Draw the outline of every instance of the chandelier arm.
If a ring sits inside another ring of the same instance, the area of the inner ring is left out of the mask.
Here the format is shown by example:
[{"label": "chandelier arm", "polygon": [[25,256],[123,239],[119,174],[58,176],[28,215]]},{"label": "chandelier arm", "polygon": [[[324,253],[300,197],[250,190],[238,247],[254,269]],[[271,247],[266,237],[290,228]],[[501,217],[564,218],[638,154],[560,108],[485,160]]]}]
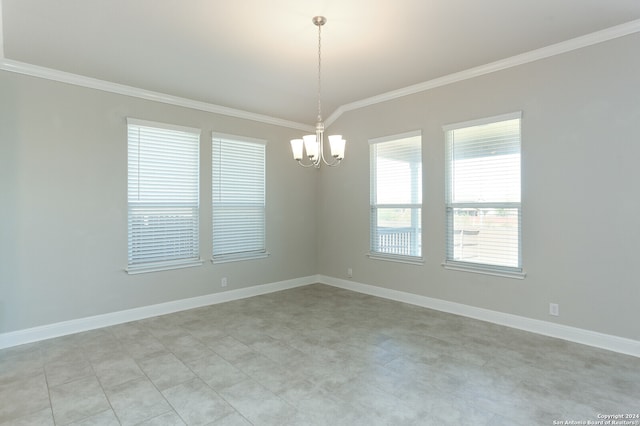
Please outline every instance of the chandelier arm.
[{"label": "chandelier arm", "polygon": [[318,167],[315,162],[309,163],[310,164],[305,164],[301,161],[303,160],[296,160],[298,164],[299,165],[305,168],[316,167],[316,168]]},{"label": "chandelier arm", "polygon": [[335,167],[339,166],[342,160],[338,159],[337,158],[334,162],[330,163],[324,162],[328,167]]},{"label": "chandelier arm", "polygon": [[340,164],[341,160],[342,159],[334,158],[332,162],[328,162],[325,158],[324,153],[322,156],[322,160],[324,164],[330,167],[334,167]]},{"label": "chandelier arm", "polygon": [[322,159],[323,163],[328,166],[334,166],[338,165],[341,161],[340,159],[334,158],[332,156],[333,160],[334,161],[329,162],[326,160],[324,155],[323,154]]}]

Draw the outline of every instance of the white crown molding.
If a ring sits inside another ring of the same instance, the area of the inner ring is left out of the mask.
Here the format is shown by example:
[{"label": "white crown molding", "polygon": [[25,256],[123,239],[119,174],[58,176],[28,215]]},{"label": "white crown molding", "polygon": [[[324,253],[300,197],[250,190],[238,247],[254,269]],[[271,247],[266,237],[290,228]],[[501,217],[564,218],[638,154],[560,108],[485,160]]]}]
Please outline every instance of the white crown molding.
[{"label": "white crown molding", "polygon": [[639,19],[548,46],[487,64],[479,66],[385,93],[339,106],[325,121],[325,126],[328,127],[338,119],[343,113],[425,91],[502,70],[536,61],[565,53],[628,35],[640,32],[640,19]]},{"label": "white crown molding", "polygon": [[138,98],[208,112],[294,129],[311,132],[315,130],[313,126],[273,117],[194,100],[142,89],[75,74],[7,59],[0,56],[0,69],[7,71],[36,77],[84,87]]},{"label": "white crown molding", "polygon": [[164,303],[82,318],[0,334],[0,349],[86,331],[143,319],[190,309],[242,299],[313,284],[319,282],[319,276],[312,276],[265,284],[185,299],[177,300]]},{"label": "white crown molding", "polygon": [[[543,59],[628,35],[640,32],[640,19],[599,31],[501,60],[462,71],[339,106],[324,122],[327,128],[346,112],[429,90],[435,88]],[[8,71],[85,87],[203,111],[310,132],[316,130],[313,126],[268,116],[189,99],[146,90],[29,64],[4,58],[4,50],[2,20],[2,5],[0,0],[0,69]]]},{"label": "white crown molding", "polygon": [[[501,60],[434,79],[339,106],[324,122],[327,128],[345,112],[369,106],[465,80],[561,54],[635,33],[640,31],[640,19],[599,31]],[[13,72],[90,88],[188,108],[300,130],[312,133],[316,128],[305,124],[189,99],[146,90],[42,67],[7,59],[4,54],[2,19],[2,4],[0,0],[0,69]]]},{"label": "white crown molding", "polygon": [[431,309],[463,316],[517,329],[604,349],[637,357],[640,357],[640,341],[620,337],[568,326],[519,316],[428,297],[366,284],[320,275],[319,282],[325,284],[344,289],[387,299],[397,301]]}]

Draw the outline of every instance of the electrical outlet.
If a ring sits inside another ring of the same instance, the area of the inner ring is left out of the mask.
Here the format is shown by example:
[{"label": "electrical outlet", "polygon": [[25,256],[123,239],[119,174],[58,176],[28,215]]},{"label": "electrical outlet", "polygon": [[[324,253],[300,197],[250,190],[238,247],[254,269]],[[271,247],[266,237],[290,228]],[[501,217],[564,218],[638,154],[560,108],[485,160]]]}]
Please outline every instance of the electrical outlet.
[{"label": "electrical outlet", "polygon": [[556,303],[550,303],[549,306],[549,314],[555,316],[559,316],[559,305]]},{"label": "electrical outlet", "polygon": [[348,269],[347,267],[347,276],[348,278],[352,278],[353,276],[353,270],[350,266]]},{"label": "electrical outlet", "polygon": [[228,284],[228,278],[226,277],[222,277],[221,280],[221,287],[226,287]]}]

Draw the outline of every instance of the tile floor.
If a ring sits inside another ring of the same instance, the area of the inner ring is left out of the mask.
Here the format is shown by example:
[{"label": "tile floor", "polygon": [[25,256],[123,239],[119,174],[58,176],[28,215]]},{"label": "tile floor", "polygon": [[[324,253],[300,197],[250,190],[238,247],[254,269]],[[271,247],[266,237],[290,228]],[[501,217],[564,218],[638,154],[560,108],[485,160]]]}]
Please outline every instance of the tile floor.
[{"label": "tile floor", "polygon": [[0,351],[0,425],[481,425],[552,425],[554,421],[596,421],[598,414],[640,413],[640,359],[456,316],[321,285],[314,285],[144,320],[12,348]]}]

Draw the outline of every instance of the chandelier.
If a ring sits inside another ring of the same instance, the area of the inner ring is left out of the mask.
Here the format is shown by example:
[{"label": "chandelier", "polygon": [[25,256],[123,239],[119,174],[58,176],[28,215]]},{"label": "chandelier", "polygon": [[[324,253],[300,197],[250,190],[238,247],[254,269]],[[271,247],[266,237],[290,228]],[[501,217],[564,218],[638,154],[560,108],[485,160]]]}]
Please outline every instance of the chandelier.
[{"label": "chandelier", "polygon": [[[316,126],[315,125],[316,133],[311,135],[306,135],[301,139],[295,139],[291,140],[291,146],[294,160],[300,165],[304,167],[312,167],[319,168],[322,163],[332,167],[339,165],[344,156],[345,148],[345,141],[341,135],[332,135],[328,136],[331,154],[329,162],[325,157],[324,148],[324,124],[322,119],[321,100],[321,28],[326,22],[326,18],[322,16],[316,16],[311,20],[318,28],[318,81],[317,104],[318,112]],[[304,152],[309,162],[303,162]]]}]

